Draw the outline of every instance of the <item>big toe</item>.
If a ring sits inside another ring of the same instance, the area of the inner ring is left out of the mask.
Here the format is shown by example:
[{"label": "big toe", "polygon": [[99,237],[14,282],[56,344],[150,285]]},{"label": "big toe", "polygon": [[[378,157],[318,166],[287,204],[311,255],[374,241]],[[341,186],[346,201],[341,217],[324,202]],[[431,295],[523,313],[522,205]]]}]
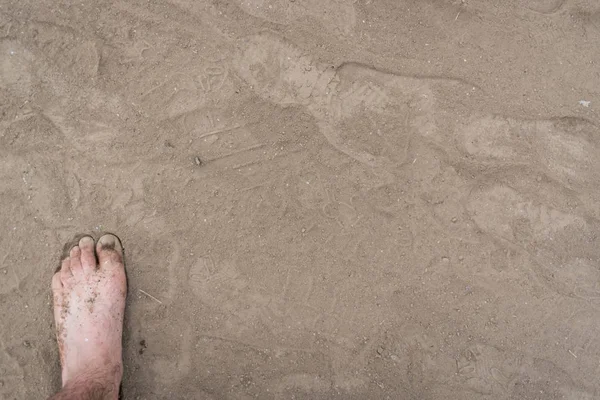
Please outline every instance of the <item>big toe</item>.
[{"label": "big toe", "polygon": [[96,252],[98,256],[99,264],[99,268],[105,269],[118,268],[123,268],[123,249],[119,238],[111,234],[104,234],[98,241],[96,247]]}]

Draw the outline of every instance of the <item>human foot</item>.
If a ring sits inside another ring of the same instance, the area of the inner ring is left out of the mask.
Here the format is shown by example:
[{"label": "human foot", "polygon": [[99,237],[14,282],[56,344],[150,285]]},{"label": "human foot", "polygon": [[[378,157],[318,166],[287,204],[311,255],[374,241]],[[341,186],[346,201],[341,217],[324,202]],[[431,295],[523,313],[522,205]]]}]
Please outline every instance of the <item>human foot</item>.
[{"label": "human foot", "polygon": [[52,285],[54,304],[54,313],[62,370],[62,383],[64,388],[69,382],[85,380],[90,376],[94,379],[104,381],[110,392],[117,399],[119,386],[122,375],[122,340],[123,318],[127,288],[123,259],[123,251],[120,241],[116,236],[108,234],[101,237],[96,245],[90,236],[83,237],[76,246],[71,249],[69,255],[62,263],[60,270],[53,276]]}]

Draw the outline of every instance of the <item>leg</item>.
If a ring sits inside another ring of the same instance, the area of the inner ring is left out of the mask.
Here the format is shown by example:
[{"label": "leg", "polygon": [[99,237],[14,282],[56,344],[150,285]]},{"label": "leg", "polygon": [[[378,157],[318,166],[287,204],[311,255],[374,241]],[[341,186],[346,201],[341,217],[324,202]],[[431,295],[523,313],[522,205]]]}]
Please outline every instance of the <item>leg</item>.
[{"label": "leg", "polygon": [[52,282],[57,339],[60,355],[62,371],[62,390],[50,399],[55,400],[71,399],[100,400],[117,399],[122,375],[122,333],[126,291],[126,279],[123,261],[123,251],[119,239],[113,235],[103,235],[96,245],[91,237],[83,237],[62,263],[61,270],[54,275]]}]

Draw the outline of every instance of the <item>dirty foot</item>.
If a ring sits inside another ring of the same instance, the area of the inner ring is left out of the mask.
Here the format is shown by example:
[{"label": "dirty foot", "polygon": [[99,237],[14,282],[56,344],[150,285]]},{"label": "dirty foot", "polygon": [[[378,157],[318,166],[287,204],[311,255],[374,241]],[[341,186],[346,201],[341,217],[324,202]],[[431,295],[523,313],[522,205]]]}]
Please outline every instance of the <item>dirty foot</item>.
[{"label": "dirty foot", "polygon": [[70,254],[62,263],[61,269],[53,276],[52,285],[54,304],[54,313],[62,370],[62,387],[74,381],[84,382],[92,380],[102,384],[112,396],[117,397],[122,374],[122,340],[123,318],[127,288],[121,243],[116,236],[108,234],[101,237],[95,245],[93,238],[87,236],[82,238],[77,245],[70,250]]}]

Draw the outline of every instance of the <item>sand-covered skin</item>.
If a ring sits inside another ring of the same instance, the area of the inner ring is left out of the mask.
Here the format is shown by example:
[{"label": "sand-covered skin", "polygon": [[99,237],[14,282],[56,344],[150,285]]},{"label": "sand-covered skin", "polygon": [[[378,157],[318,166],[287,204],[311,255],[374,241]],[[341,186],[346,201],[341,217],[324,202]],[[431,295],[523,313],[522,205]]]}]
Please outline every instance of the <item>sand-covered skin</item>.
[{"label": "sand-covered skin", "polygon": [[122,355],[122,331],[127,288],[122,246],[116,236],[108,234],[100,237],[97,244],[91,236],[85,236],[69,250],[69,255],[62,260],[60,270],[55,273],[52,280],[53,307],[57,341],[60,357],[62,386],[67,387],[76,382],[94,381],[95,386],[101,380],[106,386],[105,391],[117,398],[123,370]]},{"label": "sand-covered skin", "polygon": [[60,388],[60,364],[54,329],[50,283],[64,244],[80,233],[116,232],[126,244],[129,292],[125,314],[123,393],[124,399],[353,399],[376,398],[455,399],[589,399],[600,393],[600,283],[600,118],[598,114],[600,6],[589,0],[484,1],[480,0],[340,0],[120,1],[86,3],[0,0],[0,306],[0,399],[44,398]]}]

